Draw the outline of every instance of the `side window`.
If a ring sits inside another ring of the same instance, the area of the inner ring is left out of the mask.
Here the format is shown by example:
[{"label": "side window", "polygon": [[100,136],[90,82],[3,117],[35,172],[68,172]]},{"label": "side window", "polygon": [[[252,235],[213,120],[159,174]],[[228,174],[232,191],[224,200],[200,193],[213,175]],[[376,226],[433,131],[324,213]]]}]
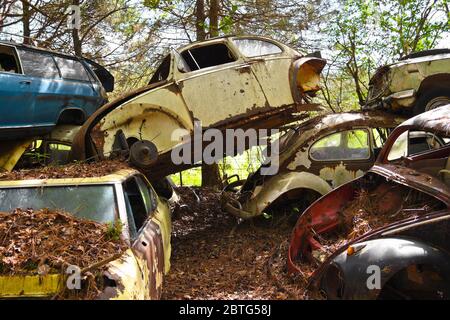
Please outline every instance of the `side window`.
[{"label": "side window", "polygon": [[388,157],[388,161],[393,161],[405,157],[427,151],[440,148],[442,145],[441,141],[433,135],[433,134],[421,131],[406,131],[399,136],[392,146],[389,152]]},{"label": "side window", "polygon": [[149,83],[150,84],[165,80],[168,78],[170,71],[170,67],[171,57],[169,54],[163,61],[157,69],[151,79]]},{"label": "side window", "polygon": [[310,149],[310,156],[313,160],[320,161],[329,161],[352,160],[366,160],[370,158],[369,137],[367,130],[361,129],[350,130],[332,134],[321,139],[312,145]]},{"label": "side window", "polygon": [[55,57],[56,62],[61,71],[62,77],[68,79],[85,81],[89,81],[89,76],[86,70],[82,64],[81,62],[72,59],[59,57]]},{"label": "side window", "polygon": [[[222,43],[217,44],[209,45],[204,46],[183,51],[181,55],[184,60],[189,68],[189,70],[193,71],[209,67],[216,66],[236,61],[236,59],[226,45]],[[181,72],[185,72],[184,69],[180,69]]]},{"label": "side window", "polygon": [[233,42],[242,54],[243,55],[250,58],[253,57],[268,55],[282,53],[282,49],[276,45],[270,42],[260,40],[252,39],[234,39]]},{"label": "side window", "polygon": [[42,53],[34,50],[18,49],[21,58],[23,70],[24,74],[35,77],[46,78],[60,78],[59,72],[53,58],[50,54]]},{"label": "side window", "polygon": [[372,131],[374,139],[374,147],[377,148],[382,148],[386,141],[388,136],[389,136],[389,129],[385,128],[373,128]]},{"label": "side window", "polygon": [[128,219],[129,217],[130,231],[131,235],[135,234],[141,229],[145,222],[147,218],[147,212],[145,204],[143,199],[136,179],[133,177],[126,181],[123,185],[124,194],[127,211]]},{"label": "side window", "polygon": [[0,72],[17,73],[19,73],[19,67],[17,58],[13,47],[5,46],[0,46]]},{"label": "side window", "polygon": [[157,205],[156,196],[154,192],[145,179],[141,177],[136,177],[137,182],[139,186],[144,203],[146,208],[146,212],[151,213],[156,209]]}]

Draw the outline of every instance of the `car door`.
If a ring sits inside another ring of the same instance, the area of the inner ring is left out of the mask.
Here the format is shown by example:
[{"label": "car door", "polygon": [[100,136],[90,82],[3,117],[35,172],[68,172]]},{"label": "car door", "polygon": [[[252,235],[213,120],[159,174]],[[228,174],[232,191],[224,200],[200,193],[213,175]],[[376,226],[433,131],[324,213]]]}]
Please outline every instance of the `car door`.
[{"label": "car door", "polygon": [[156,202],[149,196],[143,196],[142,181],[140,182],[138,176],[133,176],[124,182],[123,187],[128,218],[129,232],[132,244],[132,248],[136,255],[145,261],[147,265],[150,296],[153,299],[158,299],[161,294],[164,269],[164,251],[162,235],[160,227],[152,218],[153,214],[156,209]]},{"label": "car door", "polygon": [[34,104],[33,93],[34,86],[30,78],[22,73],[22,69],[20,65],[20,61],[15,47],[1,44],[0,47],[0,129],[14,129],[32,125],[32,116]]},{"label": "car door", "polygon": [[232,41],[245,59],[247,63],[251,65],[252,71],[262,88],[267,99],[268,103],[271,107],[278,107],[293,104],[294,102],[291,91],[291,84],[289,74],[291,66],[293,61],[293,57],[285,54],[283,48],[273,42],[261,39],[243,38],[233,38]]},{"label": "car door", "polygon": [[58,93],[62,82],[59,71],[51,54],[43,51],[26,48],[20,48],[18,49],[24,73],[27,77],[27,84],[32,92],[32,98],[33,102],[29,109],[29,116],[33,125],[36,126],[51,127],[55,125],[60,112],[63,102],[59,100]]},{"label": "car door", "polygon": [[354,129],[341,131],[324,136],[316,140],[311,146],[309,150],[309,157],[311,164],[309,171],[318,175],[329,183],[334,188],[335,188],[360,176],[372,166],[375,160],[371,132],[368,128],[356,128]]},{"label": "car door", "polygon": [[80,110],[85,114],[85,119],[93,113],[97,108],[101,106],[104,101],[104,97],[101,96],[100,88],[96,83],[94,78],[89,73],[83,64],[74,57],[60,56],[55,56],[54,58],[60,70],[63,80],[58,90],[59,101],[64,101],[63,105],[63,109],[73,109]]},{"label": "car door", "polygon": [[267,106],[267,101],[261,88],[251,69],[251,65],[238,57],[237,53],[233,52],[224,41],[200,46],[183,50],[178,58],[177,83],[181,89],[182,95],[188,108],[193,112],[194,118],[201,120],[203,127],[208,127],[221,121],[244,114],[250,110]]}]

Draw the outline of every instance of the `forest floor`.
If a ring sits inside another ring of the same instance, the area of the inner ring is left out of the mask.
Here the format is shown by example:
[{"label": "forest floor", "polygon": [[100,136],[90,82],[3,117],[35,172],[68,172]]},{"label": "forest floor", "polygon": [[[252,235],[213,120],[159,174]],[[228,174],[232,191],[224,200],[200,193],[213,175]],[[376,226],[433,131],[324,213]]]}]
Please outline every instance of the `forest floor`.
[{"label": "forest floor", "polygon": [[172,243],[171,271],[165,279],[163,299],[307,299],[304,279],[290,275],[286,272],[286,260],[289,237],[293,227],[286,217],[263,218],[250,221],[239,222],[236,218],[222,211],[220,207],[220,194],[211,190],[205,189],[183,187],[176,190],[181,197],[181,204],[174,208],[174,215]]}]

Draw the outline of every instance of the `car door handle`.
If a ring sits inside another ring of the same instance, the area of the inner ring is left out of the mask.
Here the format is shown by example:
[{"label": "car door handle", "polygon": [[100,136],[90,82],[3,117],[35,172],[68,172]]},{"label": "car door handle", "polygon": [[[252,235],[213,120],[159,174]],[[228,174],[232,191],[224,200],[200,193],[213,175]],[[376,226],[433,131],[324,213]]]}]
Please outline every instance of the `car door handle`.
[{"label": "car door handle", "polygon": [[33,82],[29,80],[23,80],[25,81],[21,81],[18,83],[23,84],[29,85]]}]

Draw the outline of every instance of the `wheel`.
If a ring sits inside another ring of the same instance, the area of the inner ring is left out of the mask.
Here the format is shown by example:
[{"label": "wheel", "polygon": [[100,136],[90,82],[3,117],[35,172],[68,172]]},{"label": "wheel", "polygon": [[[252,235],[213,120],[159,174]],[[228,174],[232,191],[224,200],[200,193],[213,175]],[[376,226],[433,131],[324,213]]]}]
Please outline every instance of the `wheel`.
[{"label": "wheel", "polygon": [[427,92],[420,97],[414,106],[413,110],[413,114],[416,115],[436,108],[445,105],[450,104],[450,91],[446,90],[432,90],[429,92]]}]

